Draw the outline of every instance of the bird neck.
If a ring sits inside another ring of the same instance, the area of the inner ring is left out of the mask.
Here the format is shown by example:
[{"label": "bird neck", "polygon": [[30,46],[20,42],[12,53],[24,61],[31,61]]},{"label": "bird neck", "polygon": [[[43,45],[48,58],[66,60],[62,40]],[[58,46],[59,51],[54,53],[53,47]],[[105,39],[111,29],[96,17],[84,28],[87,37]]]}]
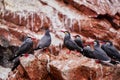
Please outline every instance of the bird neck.
[{"label": "bird neck", "polygon": [[111,46],[113,46],[113,43],[111,42],[107,43],[106,44],[106,45]]},{"label": "bird neck", "polygon": [[110,46],[113,46],[113,44],[114,43],[110,42]]},{"label": "bird neck", "polygon": [[51,36],[50,35],[49,31],[46,31],[45,35],[47,36]]},{"label": "bird neck", "polygon": [[75,39],[82,42],[83,41],[79,38],[77,38]]},{"label": "bird neck", "polygon": [[96,45],[93,46],[95,47],[100,47],[100,44],[96,44]]},{"label": "bird neck", "polygon": [[49,36],[50,36],[50,33],[47,33],[44,35]]},{"label": "bird neck", "polygon": [[71,39],[71,36],[69,35],[65,35],[64,41],[67,40]]}]

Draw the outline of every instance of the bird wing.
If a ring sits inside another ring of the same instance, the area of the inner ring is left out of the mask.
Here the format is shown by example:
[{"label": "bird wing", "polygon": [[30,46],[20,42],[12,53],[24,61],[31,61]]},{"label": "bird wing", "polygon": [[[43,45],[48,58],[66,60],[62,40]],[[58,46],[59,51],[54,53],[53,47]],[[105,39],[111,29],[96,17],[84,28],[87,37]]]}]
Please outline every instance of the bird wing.
[{"label": "bird wing", "polygon": [[100,48],[95,48],[94,53],[95,57],[100,60],[107,61],[111,60],[110,59],[104,51]]},{"label": "bird wing", "polygon": [[113,55],[113,58],[119,60],[120,62],[120,54],[117,49],[113,46],[107,46],[107,47],[112,55]]},{"label": "bird wing", "polygon": [[95,54],[94,56],[93,50],[89,49],[91,48],[84,47],[83,50],[84,51],[83,55],[87,57],[95,59]]},{"label": "bird wing", "polygon": [[113,53],[120,54],[117,49],[113,46],[107,46]]},{"label": "bird wing", "polygon": [[105,44],[101,45],[101,47],[104,51],[105,49]]},{"label": "bird wing", "polygon": [[116,58],[119,57],[120,59],[120,54],[118,53],[117,52],[117,51],[114,47],[106,45],[102,45],[101,48],[106,52],[108,56],[112,58]]},{"label": "bird wing", "polygon": [[107,44],[103,44],[101,47],[103,51],[104,50],[108,56],[112,58],[113,57],[115,57],[113,55],[115,54],[111,53],[110,49],[105,45]]},{"label": "bird wing", "polygon": [[39,42],[37,47],[40,49],[43,48],[48,47],[51,43],[51,37],[47,36],[43,36]]},{"label": "bird wing", "polygon": [[21,45],[16,53],[18,56],[22,54],[22,53],[26,53],[32,46],[32,43],[25,42],[24,41],[22,45]]},{"label": "bird wing", "polygon": [[73,40],[76,42],[79,47],[83,48],[83,44],[82,40],[78,39]]},{"label": "bird wing", "polygon": [[71,40],[67,40],[66,39],[65,44],[69,49],[74,50],[80,50],[79,46],[72,40],[70,39]]},{"label": "bird wing", "polygon": [[26,44],[25,40],[16,52],[15,51],[15,56],[9,59],[9,61],[12,61],[16,58],[24,53],[24,51],[27,51],[26,46],[27,48],[28,44]]}]

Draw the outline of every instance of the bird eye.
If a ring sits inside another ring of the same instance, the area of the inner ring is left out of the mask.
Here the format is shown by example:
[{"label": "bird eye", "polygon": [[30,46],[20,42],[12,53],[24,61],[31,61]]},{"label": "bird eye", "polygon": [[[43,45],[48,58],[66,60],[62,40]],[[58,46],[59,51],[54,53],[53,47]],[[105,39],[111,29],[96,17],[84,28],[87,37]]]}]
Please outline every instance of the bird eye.
[{"label": "bird eye", "polygon": [[67,32],[64,33],[67,34]]}]

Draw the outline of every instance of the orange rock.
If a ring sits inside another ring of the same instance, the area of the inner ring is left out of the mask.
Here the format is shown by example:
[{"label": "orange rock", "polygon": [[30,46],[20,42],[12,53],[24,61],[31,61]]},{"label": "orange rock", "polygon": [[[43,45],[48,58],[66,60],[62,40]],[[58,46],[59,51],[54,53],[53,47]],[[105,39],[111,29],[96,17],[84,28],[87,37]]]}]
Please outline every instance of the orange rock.
[{"label": "orange rock", "polygon": [[[49,64],[50,68],[50,72],[52,75],[54,80],[90,80],[88,79],[97,80],[111,80],[109,79],[113,80],[117,78],[113,77],[119,73],[120,72],[115,69],[117,68],[115,67],[111,67],[99,64],[96,64],[94,60],[91,60],[87,58],[83,57],[78,57],[74,55],[69,55],[69,57],[64,56],[66,55],[61,55],[58,57],[62,56],[63,58],[63,56],[67,58],[65,59],[59,60],[57,57],[57,59],[50,62]],[[118,67],[117,67],[118,70],[120,68]],[[113,72],[116,71],[118,72]]]},{"label": "orange rock", "polygon": [[20,67],[19,65],[17,69],[19,70],[15,70],[12,74],[12,72],[10,73],[8,79],[11,80],[29,80],[29,77],[23,67],[20,65]]},{"label": "orange rock", "polygon": [[31,80],[41,80],[46,79],[46,78],[48,74],[46,67],[46,64],[40,61],[36,58],[34,58],[36,57],[32,55],[28,55],[30,56],[26,58],[25,57],[21,57],[20,60],[22,65],[27,73],[27,74]]},{"label": "orange rock", "polygon": [[[56,80],[59,78],[59,80],[74,80],[72,79],[79,80],[88,80],[92,78],[94,78],[91,80],[100,80],[102,79],[107,80],[111,80],[109,79],[116,80],[120,78],[118,76],[119,72],[119,68],[113,69],[116,67],[108,67],[96,64],[94,61],[80,56],[82,55],[75,55],[74,53],[76,52],[71,52],[72,54],[68,55],[67,53],[66,55],[67,49],[63,48],[63,36],[61,32],[58,32],[62,29],[69,30],[72,36],[74,33],[79,34],[83,37],[83,40],[86,44],[95,39],[104,40],[111,40],[115,46],[119,49],[120,49],[120,16],[119,7],[118,5],[120,4],[119,0],[111,0],[107,1],[95,0],[39,0],[41,1],[37,0],[36,1],[32,0],[28,2],[28,1],[24,0],[18,1],[20,0],[13,1],[15,0],[4,0],[4,1],[0,3],[0,7],[1,5],[0,11],[0,23],[0,35],[4,36],[7,41],[9,42],[10,46],[13,45],[18,46],[20,45],[23,38],[27,35],[33,37],[37,39],[34,43],[34,48],[35,48],[38,41],[41,37],[43,31],[42,28],[46,28],[45,29],[49,28],[52,32],[51,31],[52,39],[52,43],[50,47],[48,52],[43,52],[42,50],[33,52],[35,56],[29,56],[28,58],[22,57],[21,60],[21,68],[23,69],[18,68],[18,73],[16,73],[16,79],[20,80],[25,78],[24,77],[25,73],[27,74],[27,78],[24,79],[40,80],[44,79],[53,80],[51,79]],[[49,71],[47,62],[49,63],[50,71],[51,74],[49,76],[48,71]],[[103,70],[104,74],[101,72],[101,68]],[[5,9],[5,10],[1,10],[1,8],[6,8]],[[50,58],[50,62],[48,62],[48,58]],[[12,4],[14,3],[19,3],[17,4]],[[106,73],[111,73],[109,75]],[[1,41],[0,45],[2,45]],[[110,70],[114,70],[112,71],[110,72]]]}]

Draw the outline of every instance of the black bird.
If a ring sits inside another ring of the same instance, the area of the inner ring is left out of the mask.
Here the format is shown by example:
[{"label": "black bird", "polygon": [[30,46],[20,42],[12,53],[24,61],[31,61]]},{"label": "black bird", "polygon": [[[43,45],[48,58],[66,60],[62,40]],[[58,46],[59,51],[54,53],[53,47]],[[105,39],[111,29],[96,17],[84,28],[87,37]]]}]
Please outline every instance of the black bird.
[{"label": "black bird", "polygon": [[86,45],[83,49],[83,55],[89,58],[91,58],[96,59],[92,49],[91,49],[90,45]]},{"label": "black bird", "polygon": [[47,29],[44,35],[38,43],[36,48],[33,50],[44,49],[50,46],[51,42],[51,38],[50,31],[51,30]]},{"label": "black bird", "polygon": [[65,33],[64,41],[64,45],[70,50],[76,50],[82,53],[83,53],[83,49],[77,45],[75,41],[71,39],[71,36],[69,32],[67,31],[60,31]]},{"label": "black bird", "polygon": [[19,57],[18,57],[14,59],[13,62],[14,63],[12,69],[11,70],[13,71],[17,68],[20,63]]},{"label": "black bird", "polygon": [[15,56],[8,60],[11,61],[18,57],[19,56],[20,56],[31,51],[33,47],[33,40],[31,39],[34,39],[30,37],[26,37],[22,44],[19,48],[15,53]]},{"label": "black bird", "polygon": [[83,48],[83,43],[80,36],[78,35],[74,36],[75,38],[75,40],[74,40],[77,44],[79,47]]},{"label": "black bird", "polygon": [[95,40],[94,43],[94,51],[93,51],[96,59],[97,59],[101,62],[110,63],[111,61],[111,60],[104,51],[104,50],[101,49],[100,45],[98,40]]},{"label": "black bird", "polygon": [[[96,59],[98,58],[96,57],[95,56],[95,55],[93,51],[89,45],[87,45],[87,46],[83,48],[83,53],[84,51],[83,55],[89,58]],[[108,64],[106,65],[110,65],[113,64],[114,65],[120,63],[114,60],[111,60],[110,62],[111,64],[106,63]],[[98,62],[100,62],[99,59]]]},{"label": "black bird", "polygon": [[107,54],[107,55],[113,59],[120,61],[120,54],[117,49],[116,49],[111,41],[104,41],[104,45],[103,43],[101,47]]}]

